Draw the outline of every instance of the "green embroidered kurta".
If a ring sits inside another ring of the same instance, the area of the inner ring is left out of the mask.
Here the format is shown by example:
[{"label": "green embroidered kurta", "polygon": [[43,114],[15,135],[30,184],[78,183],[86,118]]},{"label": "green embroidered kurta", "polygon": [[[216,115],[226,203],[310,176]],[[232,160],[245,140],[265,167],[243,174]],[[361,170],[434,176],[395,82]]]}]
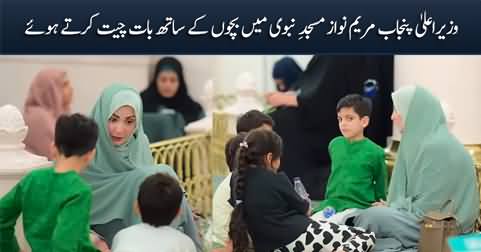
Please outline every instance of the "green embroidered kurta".
[{"label": "green embroidered kurta", "polygon": [[329,145],[329,151],[332,163],[331,170],[326,192],[326,199],[321,202],[314,212],[320,211],[328,206],[335,208],[337,212],[352,208],[358,208],[362,209],[370,207],[372,203],[386,198],[387,170],[385,164],[385,158],[383,149],[367,138],[357,141],[351,142],[344,137],[340,136],[332,140]]},{"label": "green embroidered kurta", "polygon": [[89,223],[91,200],[91,189],[76,172],[57,173],[52,167],[33,171],[22,179],[15,187],[0,200],[0,251],[17,252],[19,249],[14,230],[17,219],[22,213],[25,236],[33,252],[92,252],[97,251],[93,246],[89,238]]}]

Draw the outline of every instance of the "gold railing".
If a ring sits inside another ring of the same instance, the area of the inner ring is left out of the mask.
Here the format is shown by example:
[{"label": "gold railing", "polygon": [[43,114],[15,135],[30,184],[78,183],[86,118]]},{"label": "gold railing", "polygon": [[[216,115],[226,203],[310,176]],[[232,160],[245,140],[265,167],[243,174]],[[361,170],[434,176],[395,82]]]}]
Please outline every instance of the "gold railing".
[{"label": "gold railing", "polygon": [[[469,153],[473,158],[475,165],[477,178],[478,180],[478,189],[481,196],[481,148],[481,144],[475,144],[471,145],[465,145],[465,146]],[[481,209],[480,211],[480,215],[478,218],[476,228],[477,231],[481,231]],[[480,209],[481,207],[481,199],[480,201]]]},{"label": "gold railing", "polygon": [[397,153],[399,148],[400,142],[396,140],[391,140],[391,141],[385,150],[385,161],[388,171],[388,182],[390,182],[390,181],[394,167],[395,162]]},{"label": "gold railing", "polygon": [[210,215],[211,211],[212,189],[212,173],[209,167],[210,153],[209,149],[210,137],[208,134],[198,134],[194,135],[181,137],[156,143],[150,145],[155,163],[160,164],[166,164],[172,167],[178,176],[187,195],[189,202],[193,208],[205,215]]},{"label": "gold railing", "polygon": [[236,119],[231,115],[224,113],[213,113],[213,127],[211,135],[210,152],[210,165],[213,176],[224,176],[228,174],[229,170],[226,164],[225,159],[225,144],[228,140],[230,138],[235,135],[235,125]]},{"label": "gold railing", "polygon": [[175,171],[178,176],[187,195],[189,201],[193,208],[205,215],[211,215],[212,189],[212,181],[214,176],[224,176],[229,172],[225,162],[224,147],[225,143],[234,133],[235,118],[230,115],[223,113],[214,113],[212,133],[198,134],[166,140],[151,144],[150,147],[156,164],[165,164],[171,166]]}]

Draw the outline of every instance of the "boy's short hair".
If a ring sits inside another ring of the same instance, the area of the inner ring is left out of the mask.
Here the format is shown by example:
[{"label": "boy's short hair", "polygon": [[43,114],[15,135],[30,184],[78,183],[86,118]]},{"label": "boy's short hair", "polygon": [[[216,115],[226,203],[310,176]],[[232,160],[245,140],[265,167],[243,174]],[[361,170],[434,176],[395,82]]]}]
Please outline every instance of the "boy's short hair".
[{"label": "boy's short hair", "polygon": [[346,96],[342,98],[341,98],[337,104],[336,111],[338,112],[343,108],[353,108],[353,109],[359,116],[361,118],[365,116],[370,117],[372,109],[372,103],[370,99],[366,97],[364,97],[358,94],[350,94]]},{"label": "boy's short hair", "polygon": [[247,132],[242,132],[237,135],[229,139],[225,145],[225,152],[226,162],[230,171],[232,172],[234,168],[235,167],[236,167],[235,161],[236,153],[239,147],[241,142],[244,141],[245,137],[247,136]]},{"label": "boy's short hair", "polygon": [[140,187],[137,199],[138,201],[138,205],[141,216],[143,222],[155,227],[171,225],[171,223],[177,215],[183,199],[183,192],[179,184],[176,179],[166,174],[161,173],[157,173],[146,178]]},{"label": "boy's short hair", "polygon": [[237,133],[244,132],[248,132],[253,129],[255,129],[260,127],[264,124],[266,124],[272,127],[274,127],[274,122],[270,116],[257,110],[250,110],[241,116],[237,121],[236,129]]},{"label": "boy's short hair", "polygon": [[61,115],[58,119],[55,126],[55,138],[54,143],[59,153],[67,158],[73,156],[82,156],[95,148],[98,137],[98,127],[95,121],[79,113],[76,113],[71,115]]}]

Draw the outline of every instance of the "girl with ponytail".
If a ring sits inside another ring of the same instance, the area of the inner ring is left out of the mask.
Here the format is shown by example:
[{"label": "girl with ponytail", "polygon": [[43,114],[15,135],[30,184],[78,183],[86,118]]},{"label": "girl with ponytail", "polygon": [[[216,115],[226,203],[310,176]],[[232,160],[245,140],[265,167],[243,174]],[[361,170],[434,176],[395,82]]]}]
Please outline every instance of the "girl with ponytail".
[{"label": "girl with ponytail", "polygon": [[280,165],[280,160],[282,152],[282,140],[275,132],[264,129],[256,129],[249,132],[239,146],[236,158],[237,167],[231,191],[234,207],[229,225],[229,237],[232,242],[234,252],[245,252],[251,249],[251,240],[256,252],[289,251],[351,252],[351,251],[368,252],[374,247],[375,237],[373,233],[368,233],[362,229],[339,225],[321,221],[317,222],[309,218],[309,203],[301,198],[295,191],[287,176],[281,172],[277,172]]}]

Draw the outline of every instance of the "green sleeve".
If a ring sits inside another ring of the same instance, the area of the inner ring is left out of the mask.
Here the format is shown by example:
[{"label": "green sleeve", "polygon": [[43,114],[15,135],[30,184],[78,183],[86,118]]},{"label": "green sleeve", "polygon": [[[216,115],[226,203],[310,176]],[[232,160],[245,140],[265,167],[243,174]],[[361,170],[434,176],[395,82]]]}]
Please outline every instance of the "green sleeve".
[{"label": "green sleeve", "polygon": [[387,171],[387,167],[385,161],[385,157],[384,153],[382,153],[377,160],[375,166],[374,172],[375,190],[376,200],[378,201],[382,199],[382,200],[386,200],[387,182],[387,176],[388,178]]},{"label": "green sleeve", "polygon": [[89,236],[89,215],[91,200],[91,195],[89,190],[84,190],[67,200],[62,209],[59,213],[54,231],[52,237],[52,251],[59,252],[70,252],[75,251],[90,252],[94,252],[98,251],[91,242]]},{"label": "green sleeve", "polygon": [[22,183],[20,182],[9,192],[2,198],[0,200],[0,251],[8,251],[15,252],[19,251],[19,247],[15,235],[15,228],[16,222],[18,218],[21,213],[22,206],[21,197],[22,187]]},{"label": "green sleeve", "polygon": [[312,212],[313,214],[318,212],[322,210],[327,206],[329,202],[330,194],[331,190],[329,190],[330,188],[332,177],[332,169],[333,171],[332,164],[332,152],[334,147],[333,147],[335,143],[341,137],[335,137],[335,138],[331,140],[328,146],[329,158],[330,156],[331,162],[331,173],[328,179],[325,190],[325,195],[324,200],[320,201],[318,205],[313,208]]},{"label": "green sleeve", "polygon": [[[337,138],[332,139],[329,144],[328,147],[329,157],[331,160],[330,166],[331,170],[331,175],[333,170],[332,165],[332,153],[334,146],[335,142],[337,142],[337,139],[341,138],[339,137],[335,137]],[[327,182],[325,190],[325,200],[329,199],[329,196],[330,192],[329,188],[331,181],[332,176],[330,175]],[[314,210],[315,212],[323,209],[326,206],[322,206],[322,204],[321,204],[316,208]],[[318,209],[321,208],[323,208],[322,209]]]}]

